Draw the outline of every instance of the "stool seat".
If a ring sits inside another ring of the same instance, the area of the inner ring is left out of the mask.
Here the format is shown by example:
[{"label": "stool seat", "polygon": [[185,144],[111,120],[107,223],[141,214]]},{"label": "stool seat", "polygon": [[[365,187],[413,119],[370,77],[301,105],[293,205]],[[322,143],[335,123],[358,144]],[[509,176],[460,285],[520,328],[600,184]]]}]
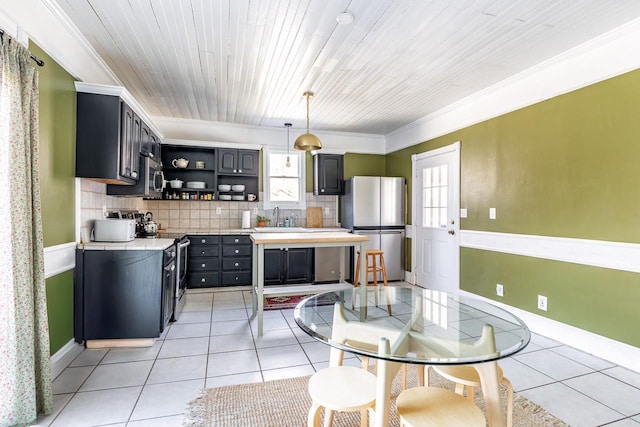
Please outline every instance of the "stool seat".
[{"label": "stool seat", "polygon": [[320,425],[320,411],[323,406],[327,412],[332,411],[345,412],[360,411],[362,415],[361,426],[367,426],[367,410],[374,407],[376,399],[376,376],[369,372],[352,366],[337,366],[321,370],[311,376],[309,381],[308,390],[313,402],[308,417],[308,427],[316,427]]},{"label": "stool seat", "polygon": [[[480,378],[476,369],[469,365],[443,365],[439,366],[433,366],[434,370],[443,377],[457,384],[454,391],[460,395],[464,395],[464,387],[467,386],[467,398],[471,400],[474,399],[474,388],[481,386]],[[514,396],[512,384],[504,375],[502,368],[498,364],[498,375],[501,384],[505,386],[507,390],[507,427],[512,427],[513,421],[513,402]]]},{"label": "stool seat", "polygon": [[434,387],[417,387],[402,391],[396,401],[398,415],[400,419],[400,425],[406,427],[458,427],[462,426],[469,427],[486,427],[486,420],[481,410],[471,401],[451,391]]}]

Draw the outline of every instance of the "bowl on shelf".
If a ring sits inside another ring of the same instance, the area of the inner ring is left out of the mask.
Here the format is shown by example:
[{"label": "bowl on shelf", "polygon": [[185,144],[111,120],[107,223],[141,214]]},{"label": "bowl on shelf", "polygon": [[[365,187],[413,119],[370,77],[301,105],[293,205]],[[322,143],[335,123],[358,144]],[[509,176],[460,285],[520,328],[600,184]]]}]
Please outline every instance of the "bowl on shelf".
[{"label": "bowl on shelf", "polygon": [[221,184],[219,184],[218,187],[218,191],[222,191],[224,192],[231,191],[231,185]]},{"label": "bowl on shelf", "polygon": [[206,188],[206,182],[200,181],[190,181],[186,183],[186,187],[188,188],[195,189],[202,189]]},{"label": "bowl on shelf", "polygon": [[183,182],[183,181],[178,179],[175,179],[168,181],[171,187],[177,189],[182,188]]},{"label": "bowl on shelf", "polygon": [[232,200],[231,197],[231,195],[219,195],[219,200],[226,201]]},{"label": "bowl on shelf", "polygon": [[231,191],[237,192],[241,192],[245,190],[245,185],[232,185],[231,187]]},{"label": "bowl on shelf", "polygon": [[234,195],[230,198],[234,201],[244,201],[244,196],[242,195]]}]

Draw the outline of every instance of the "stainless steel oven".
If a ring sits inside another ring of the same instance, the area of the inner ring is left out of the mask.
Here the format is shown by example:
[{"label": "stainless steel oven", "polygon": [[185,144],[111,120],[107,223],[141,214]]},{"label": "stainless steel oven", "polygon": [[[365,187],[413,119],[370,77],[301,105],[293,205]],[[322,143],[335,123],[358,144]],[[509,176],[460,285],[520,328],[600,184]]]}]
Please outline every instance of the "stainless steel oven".
[{"label": "stainless steel oven", "polygon": [[173,321],[177,320],[183,308],[186,301],[186,284],[188,247],[191,243],[187,236],[177,240],[176,243],[177,248],[176,263],[176,280],[173,309]]}]

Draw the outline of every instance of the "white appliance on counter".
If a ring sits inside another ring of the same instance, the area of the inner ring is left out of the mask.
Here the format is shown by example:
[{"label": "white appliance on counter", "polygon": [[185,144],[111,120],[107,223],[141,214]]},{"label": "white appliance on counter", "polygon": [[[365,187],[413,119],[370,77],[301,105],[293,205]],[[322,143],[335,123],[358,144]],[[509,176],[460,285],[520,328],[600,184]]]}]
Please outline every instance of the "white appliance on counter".
[{"label": "white appliance on counter", "polygon": [[[354,176],[345,182],[345,193],[342,197],[341,204],[341,214],[342,226],[350,230],[355,234],[365,235],[370,238],[366,248],[384,251],[385,264],[387,273],[387,279],[393,281],[404,280],[404,248],[405,226],[405,202],[406,194],[405,179],[401,177],[384,177]],[[378,280],[382,280],[380,274]]]},{"label": "white appliance on counter", "polygon": [[95,219],[91,240],[98,242],[126,242],[134,240],[136,236],[136,219],[124,219],[106,218],[104,219]]}]

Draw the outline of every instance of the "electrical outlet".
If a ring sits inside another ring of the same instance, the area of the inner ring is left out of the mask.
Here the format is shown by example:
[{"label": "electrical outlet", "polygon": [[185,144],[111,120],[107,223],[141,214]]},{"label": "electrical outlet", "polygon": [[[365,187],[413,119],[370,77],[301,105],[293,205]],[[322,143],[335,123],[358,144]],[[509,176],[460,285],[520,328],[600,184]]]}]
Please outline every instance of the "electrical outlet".
[{"label": "electrical outlet", "polygon": [[108,214],[107,211],[106,205],[103,205],[102,208],[102,217],[105,218],[106,218]]},{"label": "electrical outlet", "polygon": [[219,215],[220,215],[222,211],[221,208],[222,207],[216,207],[216,214]]},{"label": "electrical outlet", "polygon": [[255,207],[253,209],[253,214],[256,215],[258,214],[258,209],[259,208]]},{"label": "electrical outlet", "polygon": [[496,292],[497,296],[503,297],[504,295],[504,289],[502,284],[497,284],[496,287]]},{"label": "electrical outlet", "polygon": [[547,311],[548,303],[547,297],[542,295],[538,295],[538,309],[545,311]]},{"label": "electrical outlet", "polygon": [[490,208],[489,211],[489,219],[496,219],[497,215],[496,210],[496,208]]},{"label": "electrical outlet", "polygon": [[325,215],[329,215],[330,213],[330,208],[326,207],[324,209],[324,213]]}]

